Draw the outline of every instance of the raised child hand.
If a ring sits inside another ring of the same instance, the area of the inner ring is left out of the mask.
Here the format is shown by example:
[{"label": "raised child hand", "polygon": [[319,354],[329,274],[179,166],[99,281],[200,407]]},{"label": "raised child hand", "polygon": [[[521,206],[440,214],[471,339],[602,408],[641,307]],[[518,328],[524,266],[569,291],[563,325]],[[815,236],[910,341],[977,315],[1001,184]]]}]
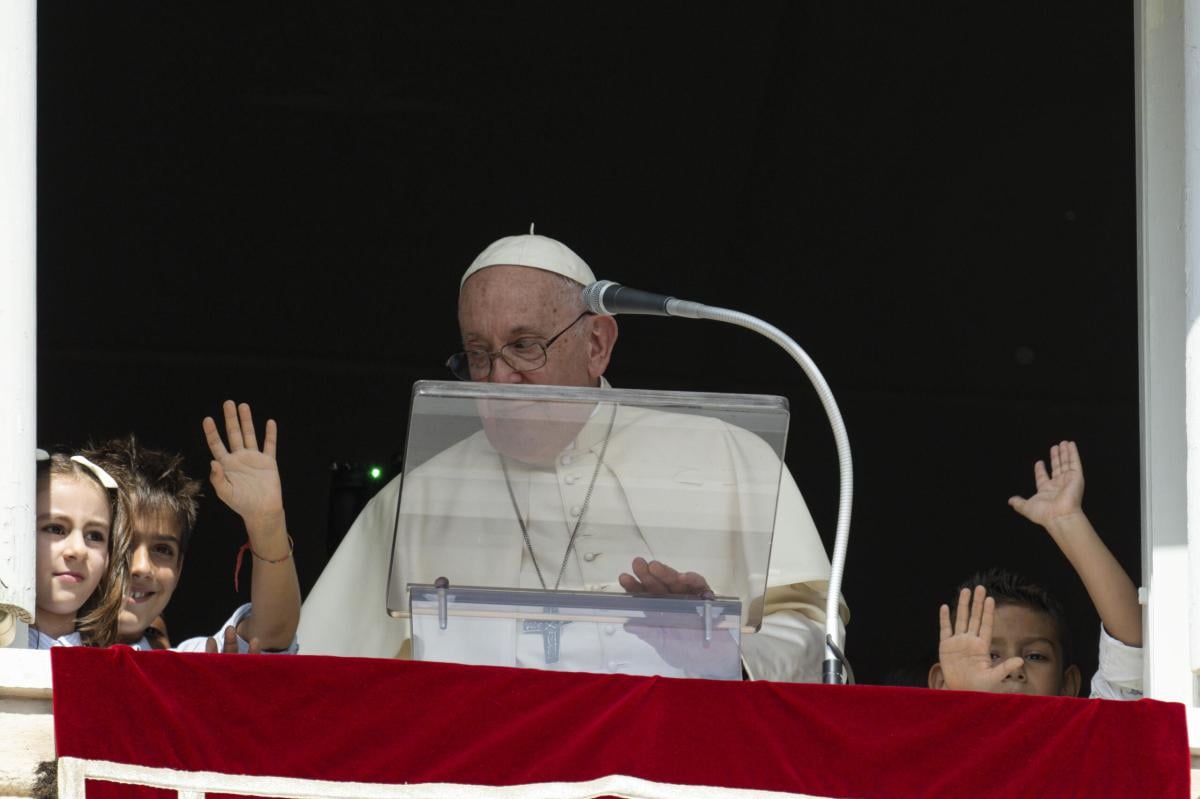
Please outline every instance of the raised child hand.
[{"label": "raised child hand", "polygon": [[1054,521],[1081,513],[1084,490],[1084,478],[1081,460],[1075,442],[1063,440],[1060,444],[1052,446],[1050,452],[1050,474],[1047,473],[1045,464],[1040,460],[1033,466],[1037,493],[1028,500],[1016,495],[1007,500],[1011,507],[1030,520],[1045,527]]},{"label": "raised child hand", "polygon": [[249,404],[243,403],[239,407],[230,399],[223,403],[225,427],[229,442],[228,449],[223,442],[215,422],[210,416],[204,419],[202,425],[213,458],[210,479],[219,498],[243,518],[249,530],[279,524],[283,514],[281,485],[276,459],[277,426],[272,419],[266,422],[263,446],[260,452]]},{"label": "raised child hand", "polygon": [[955,625],[951,626],[949,607],[944,604],[940,607],[939,618],[940,624],[939,665],[947,688],[959,690],[996,691],[1004,680],[1024,665],[1023,658],[1015,657],[993,662],[991,654],[992,633],[995,614],[995,600],[987,596],[984,586],[975,586],[974,597],[966,587],[960,592]]}]

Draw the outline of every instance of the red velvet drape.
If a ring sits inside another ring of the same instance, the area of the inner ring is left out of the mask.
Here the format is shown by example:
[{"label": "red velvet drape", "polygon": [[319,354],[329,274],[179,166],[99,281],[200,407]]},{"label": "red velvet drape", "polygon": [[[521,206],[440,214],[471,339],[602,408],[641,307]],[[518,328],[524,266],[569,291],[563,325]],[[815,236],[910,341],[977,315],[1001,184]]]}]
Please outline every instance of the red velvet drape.
[{"label": "red velvet drape", "polygon": [[[1190,765],[1183,707],[1175,704],[1010,696],[878,687],[740,683],[561,673],[441,664],[325,657],[240,656],[144,652],[116,649],[57,648],[52,652],[57,755],[181,769],[387,783],[448,782],[494,785],[586,780],[617,773],[663,782],[767,789],[836,797],[983,797],[1042,796],[1187,797]],[[89,783],[89,796],[131,796],[130,787]]]}]

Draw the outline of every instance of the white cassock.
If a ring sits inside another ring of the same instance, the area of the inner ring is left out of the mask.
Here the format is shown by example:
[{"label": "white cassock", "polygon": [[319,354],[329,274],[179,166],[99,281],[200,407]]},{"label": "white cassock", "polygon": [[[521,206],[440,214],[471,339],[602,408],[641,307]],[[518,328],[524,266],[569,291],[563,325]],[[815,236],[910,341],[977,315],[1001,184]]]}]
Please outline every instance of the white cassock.
[{"label": "white cassock", "polygon": [[[388,617],[385,606],[390,561],[403,582],[428,583],[444,575],[454,584],[543,588],[533,564],[535,556],[548,588],[556,582],[573,529],[583,515],[559,588],[623,592],[616,578],[639,556],[703,575],[716,594],[759,598],[764,579],[767,587],[761,630],[742,637],[743,665],[754,679],[820,682],[828,558],[795,481],[759,437],[716,419],[601,403],[574,440],[551,465],[531,466],[506,458],[507,480],[499,456],[482,431],[443,451],[409,473],[401,511],[406,535],[392,548],[401,479],[393,480],[364,508],[303,605],[298,636],[303,653],[393,658],[409,651],[409,620]],[[604,625],[563,627],[560,670],[637,671],[639,638],[606,634]],[[488,644],[502,662],[537,663],[545,642],[514,627]],[[529,534],[528,546],[522,535],[518,512]],[[770,503],[778,484],[778,505]]]}]

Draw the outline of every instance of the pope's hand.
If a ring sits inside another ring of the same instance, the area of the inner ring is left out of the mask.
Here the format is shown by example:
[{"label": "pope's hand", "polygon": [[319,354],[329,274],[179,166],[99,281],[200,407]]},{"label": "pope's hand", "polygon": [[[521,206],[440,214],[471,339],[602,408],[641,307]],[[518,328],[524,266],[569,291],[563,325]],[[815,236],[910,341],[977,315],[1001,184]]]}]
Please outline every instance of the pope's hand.
[{"label": "pope's hand", "polygon": [[[676,613],[660,613],[648,612],[644,620],[629,620],[624,629],[649,644],[666,663],[683,671],[690,676],[706,678],[728,678],[740,668],[737,640],[726,630],[714,630],[711,641],[704,642],[703,621],[699,616],[683,617]],[[694,572],[681,572],[659,561],[648,561],[639,557],[632,561],[633,574],[623,573],[618,578],[621,585],[628,593],[655,596],[680,595],[699,597],[711,589],[705,578]]]},{"label": "pope's hand", "polygon": [[633,574],[623,573],[619,575],[618,580],[623,589],[628,593],[658,595],[681,594],[698,596],[711,589],[704,577],[694,572],[681,572],[657,560],[648,562],[644,558],[638,557],[632,561]]}]

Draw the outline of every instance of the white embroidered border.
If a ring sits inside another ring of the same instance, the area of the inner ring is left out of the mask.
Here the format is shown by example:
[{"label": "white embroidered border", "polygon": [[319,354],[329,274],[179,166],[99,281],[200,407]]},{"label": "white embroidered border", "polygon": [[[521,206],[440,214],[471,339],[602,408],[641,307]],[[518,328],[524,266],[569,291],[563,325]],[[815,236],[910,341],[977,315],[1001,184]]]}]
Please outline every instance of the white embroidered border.
[{"label": "white embroidered border", "polygon": [[584,782],[533,783],[513,786],[496,786],[450,783],[392,784],[327,781],[293,778],[227,774],[205,771],[186,771],[66,757],[58,759],[58,787],[60,799],[86,799],[85,782],[90,779],[176,790],[179,799],[203,799],[207,791],[258,797],[288,797],[292,799],[592,799],[603,796],[614,796],[626,799],[823,799],[812,795],[761,790],[661,783],[623,775],[612,775]]}]

